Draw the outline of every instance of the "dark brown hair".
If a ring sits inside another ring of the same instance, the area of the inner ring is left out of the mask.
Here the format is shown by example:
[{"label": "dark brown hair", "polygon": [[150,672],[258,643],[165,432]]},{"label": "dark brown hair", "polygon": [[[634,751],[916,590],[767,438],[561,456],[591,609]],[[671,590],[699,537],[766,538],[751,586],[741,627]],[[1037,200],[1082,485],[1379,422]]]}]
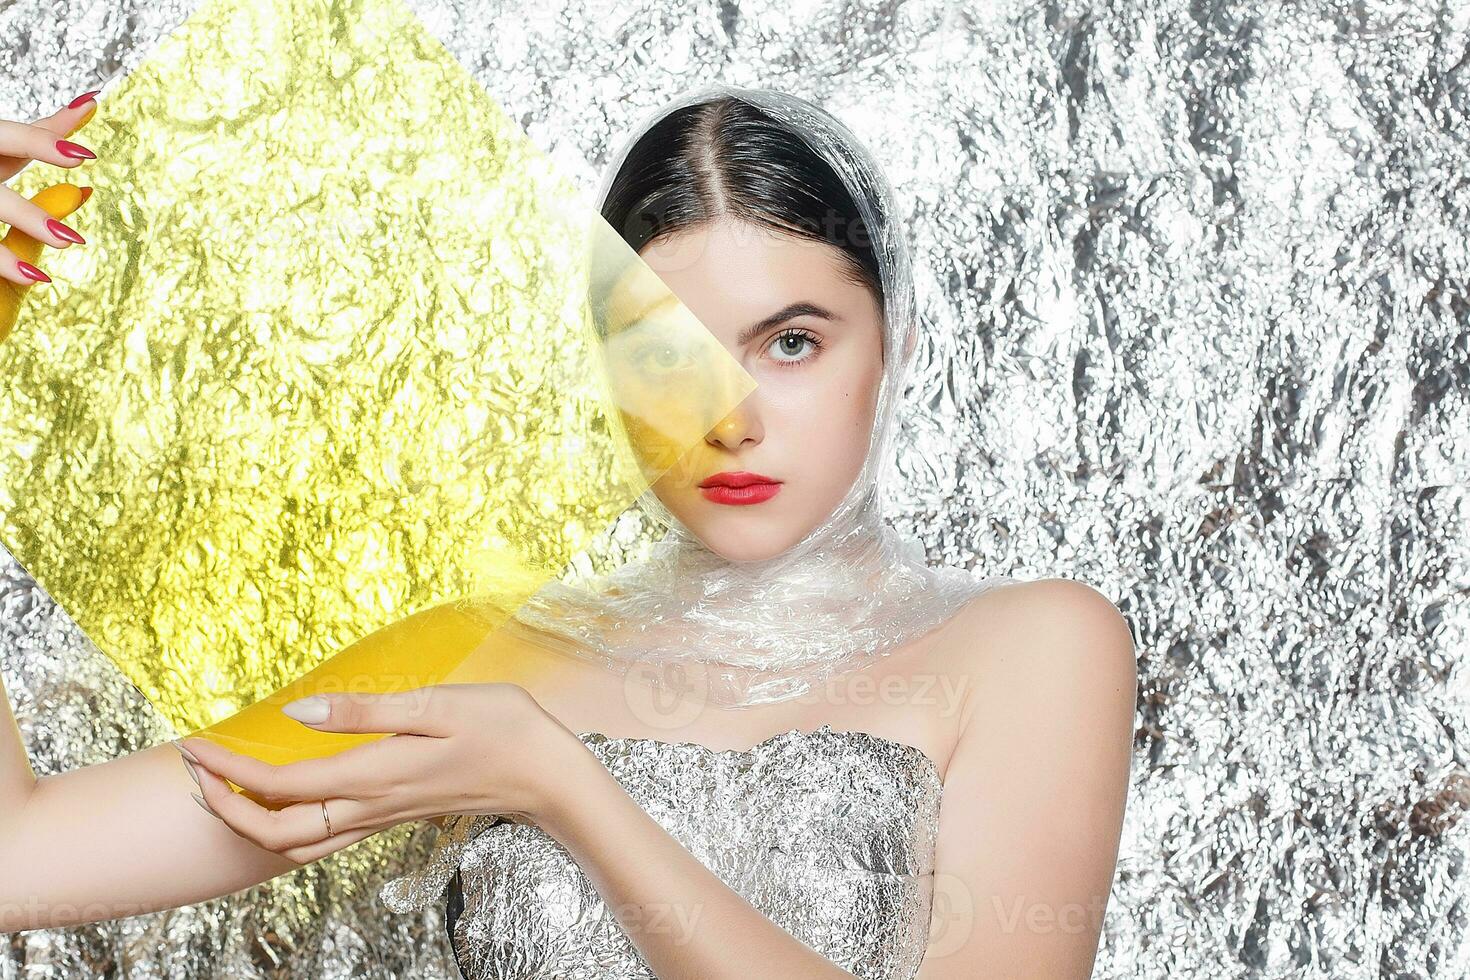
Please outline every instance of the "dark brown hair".
[{"label": "dark brown hair", "polygon": [[601,215],[635,252],[659,238],[722,216],[736,217],[832,245],[841,251],[850,280],[870,289],[881,310],[884,306],[878,261],[869,232],[848,189],[835,171],[797,132],[758,107],[736,96],[722,96],[671,111],[645,132],[627,154],[608,189]]}]

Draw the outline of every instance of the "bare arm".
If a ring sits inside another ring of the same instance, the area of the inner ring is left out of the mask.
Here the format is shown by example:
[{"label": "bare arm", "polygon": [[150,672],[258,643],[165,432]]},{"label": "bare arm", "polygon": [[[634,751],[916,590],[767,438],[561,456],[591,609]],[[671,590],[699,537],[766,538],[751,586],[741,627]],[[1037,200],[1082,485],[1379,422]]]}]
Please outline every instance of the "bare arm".
[{"label": "bare arm", "polygon": [[0,870],[0,932],[65,926],[135,915],[191,904],[238,891],[299,867],[295,863],[244,840],[199,807],[189,795],[196,790],[176,748],[168,742],[108,762],[35,779],[8,701],[0,685]]},{"label": "bare arm", "polygon": [[0,821],[17,810],[29,795],[36,781],[3,685],[3,677],[0,677],[0,703],[4,704],[0,711],[4,713],[0,720]]},{"label": "bare arm", "polygon": [[[198,791],[176,746],[168,742],[118,759],[35,780],[7,701],[0,690],[0,899],[0,932],[68,925],[134,915],[191,904],[240,891],[303,865],[240,835],[198,805],[190,795]],[[479,676],[516,678],[536,664],[497,633],[486,635],[483,623],[456,610],[452,601],[397,620],[350,645],[376,651],[368,659],[416,644],[471,645],[472,666]],[[363,828],[332,837],[332,853],[382,829]]]},{"label": "bare arm", "polygon": [[963,714],[961,735],[947,772],[937,847],[933,928],[918,980],[966,980],[977,977],[1085,980],[1090,976],[1113,878],[1129,782],[1136,687],[1134,645],[1125,619],[1105,596],[1082,583],[1052,578],[1002,593],[958,634],[971,633],[970,664],[975,680]]}]

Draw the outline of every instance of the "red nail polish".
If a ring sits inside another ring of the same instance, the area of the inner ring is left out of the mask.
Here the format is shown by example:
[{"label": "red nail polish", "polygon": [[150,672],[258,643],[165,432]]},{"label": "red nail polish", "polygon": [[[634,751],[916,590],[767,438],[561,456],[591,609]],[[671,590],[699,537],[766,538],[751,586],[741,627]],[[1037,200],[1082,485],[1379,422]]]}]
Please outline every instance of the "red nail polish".
[{"label": "red nail polish", "polygon": [[93,191],[92,187],[89,186],[80,188],[81,201],[84,203],[89,199]]},{"label": "red nail polish", "polygon": [[74,109],[81,106],[82,104],[91,99],[101,91],[99,90],[94,90],[77,97],[67,105],[67,109]]},{"label": "red nail polish", "polygon": [[85,240],[80,234],[53,218],[49,218],[46,222],[47,229],[57,236],[67,241],[78,244],[85,244]]},{"label": "red nail polish", "polygon": [[38,282],[52,282],[51,278],[34,266],[24,261],[18,261],[17,265],[22,274]]},{"label": "red nail polish", "polygon": [[88,149],[76,143],[63,139],[57,141],[55,145],[57,150],[63,155],[75,159],[95,159],[96,155]]}]

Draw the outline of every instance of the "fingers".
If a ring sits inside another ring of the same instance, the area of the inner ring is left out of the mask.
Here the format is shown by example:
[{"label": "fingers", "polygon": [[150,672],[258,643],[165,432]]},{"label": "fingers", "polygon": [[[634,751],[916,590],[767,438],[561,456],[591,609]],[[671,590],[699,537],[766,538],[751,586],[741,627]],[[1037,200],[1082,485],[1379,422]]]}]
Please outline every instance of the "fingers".
[{"label": "fingers", "polygon": [[50,277],[33,264],[25,261],[8,248],[0,248],[0,271],[8,282],[13,283],[17,286],[27,286],[37,282],[51,282]]},{"label": "fingers", "polygon": [[340,832],[317,843],[289,849],[279,852],[284,857],[300,865],[309,864],[370,836],[386,828],[365,828],[347,832]]},{"label": "fingers", "polygon": [[[29,124],[11,120],[0,120],[0,155],[25,159],[31,159],[69,168],[75,167],[88,160],[95,159],[97,155],[86,146],[58,136],[57,131],[39,123]],[[72,110],[63,110],[80,122],[86,114]],[[61,120],[54,117],[49,125],[57,125]]]},{"label": "fingers", "polygon": [[[0,243],[0,276],[18,285],[28,286],[37,281],[48,282],[50,278],[35,266],[43,244],[55,237],[49,230],[41,232],[46,237],[40,240],[27,232],[24,225],[11,221],[13,226]],[[27,211],[29,227],[35,227],[38,219],[43,229],[46,221],[55,221],[70,214],[90,197],[92,189],[63,183],[43,189],[28,201],[9,188],[0,184],[0,199],[18,198]],[[0,220],[7,220],[1,212]]]},{"label": "fingers", "polygon": [[[0,242],[0,342],[8,337],[17,321],[19,310],[30,285],[35,282],[48,282],[50,277],[35,265],[43,244],[18,228],[12,228]],[[69,184],[57,184],[43,189],[32,198],[33,203],[51,217],[61,218],[75,210],[91,195],[91,188],[79,187]]]},{"label": "fingers", "polygon": [[66,248],[73,244],[85,244],[84,238],[44,208],[5,185],[0,185],[0,220],[10,225],[13,231],[17,229],[37,242],[57,248]]},{"label": "fingers", "polygon": [[320,801],[301,802],[278,810],[268,810],[231,789],[224,779],[202,766],[195,766],[201,796],[206,810],[226,824],[235,833],[264,849],[279,853],[298,863],[306,863],[369,836],[383,828],[358,825],[355,818],[361,805],[352,800],[329,798],[326,805],[334,833],[329,837]]},{"label": "fingers", "polygon": [[387,781],[394,773],[410,771],[411,766],[423,764],[423,756],[415,758],[405,742],[414,736],[406,736],[396,740],[392,738],[350,748],[334,755],[279,765],[264,762],[247,755],[231,751],[207,739],[196,737],[173,743],[204,766],[264,800],[275,802],[289,802],[317,799],[330,795],[363,800],[375,798],[387,789]]},{"label": "fingers", "polygon": [[379,694],[336,693],[315,695],[292,702],[282,708],[286,714],[317,730],[347,733],[401,733],[445,738],[452,733],[454,727],[451,715],[459,697],[454,685],[435,685],[402,692]]},{"label": "fingers", "polygon": [[[49,138],[52,149],[64,152],[70,150],[69,156],[75,156],[74,163],[85,162],[85,155],[76,150],[55,145],[57,138],[67,138],[87,123],[95,116],[98,106],[95,97],[99,91],[92,91],[79,96],[67,105],[49,115],[36,120],[28,125],[52,134]],[[15,155],[0,151],[0,177],[8,178],[23,169],[33,158],[28,155]],[[68,139],[75,146],[80,145]],[[47,136],[40,136],[43,141]]]},{"label": "fingers", "polygon": [[[18,141],[29,150],[38,139],[52,153],[61,153],[65,161],[59,165],[71,166],[85,161],[91,150],[66,138],[93,118],[97,109],[94,91],[74,99],[69,105],[48,116],[29,124],[13,123],[4,124],[22,128],[8,132],[26,134]],[[28,166],[34,157],[28,154],[15,155],[0,150],[0,181],[8,180]]]},{"label": "fingers", "polygon": [[95,97],[101,90],[94,90],[78,96],[67,105],[48,116],[36,120],[32,125],[44,128],[60,136],[67,136],[88,122],[96,112],[98,106]]}]

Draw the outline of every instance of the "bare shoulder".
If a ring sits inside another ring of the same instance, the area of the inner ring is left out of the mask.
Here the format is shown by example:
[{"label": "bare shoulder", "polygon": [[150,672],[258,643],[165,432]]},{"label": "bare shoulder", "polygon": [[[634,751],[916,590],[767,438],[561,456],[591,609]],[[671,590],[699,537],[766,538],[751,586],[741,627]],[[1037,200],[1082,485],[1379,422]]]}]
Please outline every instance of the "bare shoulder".
[{"label": "bare shoulder", "polygon": [[1124,615],[1103,593],[1084,583],[1064,578],[1013,583],[981,593],[959,613],[945,651],[966,687],[954,748],[944,775],[945,792],[935,856],[936,872],[958,885],[955,896],[987,896],[996,914],[969,917],[961,934],[940,959],[931,952],[919,974],[931,980],[978,976],[1084,977],[1090,974],[1115,869],[1130,783],[1136,696],[1133,640]]},{"label": "bare shoulder", "polygon": [[1105,594],[1084,582],[1060,577],[1011,583],[985,591],[970,599],[946,627],[945,654],[953,669],[986,682],[975,687],[1042,703],[1057,703],[1054,699],[1065,690],[1109,691],[1131,708],[1136,693],[1137,667],[1133,635],[1125,616]]},{"label": "bare shoulder", "polygon": [[1014,654],[1029,649],[1040,654],[1097,651],[1098,659],[1134,661],[1132,632],[1118,607],[1097,588],[1080,581],[1060,577],[1030,581],[1017,581],[986,590],[968,600],[953,617],[947,628],[952,656],[1004,656],[1009,646]]}]

